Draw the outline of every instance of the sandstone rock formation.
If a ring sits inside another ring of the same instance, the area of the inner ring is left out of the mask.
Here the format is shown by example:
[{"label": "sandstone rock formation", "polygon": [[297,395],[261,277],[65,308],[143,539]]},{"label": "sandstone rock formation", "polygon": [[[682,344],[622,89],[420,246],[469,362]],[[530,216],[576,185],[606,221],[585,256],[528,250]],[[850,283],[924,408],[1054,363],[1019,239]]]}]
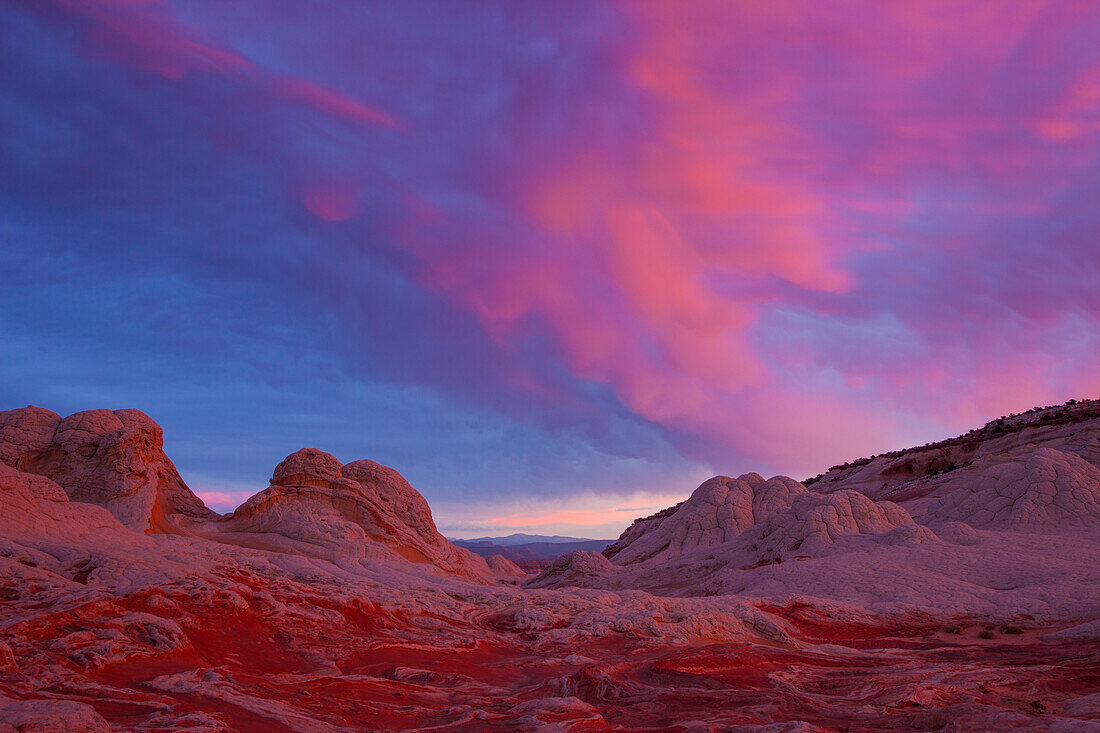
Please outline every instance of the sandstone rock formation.
[{"label": "sandstone rock formation", "polygon": [[777,510],[790,506],[793,497],[806,492],[805,487],[789,477],[778,476],[766,481],[758,474],[750,473],[734,478],[716,475],[698,487],[688,500],[665,512],[635,522],[604,554],[619,564],[630,564],[670,555],[681,555],[698,549],[727,543],[749,527],[761,522]]},{"label": "sandstone rock formation", "polygon": [[888,501],[875,502],[855,491],[846,490],[827,495],[806,493],[795,496],[789,507],[772,513],[754,529],[753,537],[745,537],[750,549],[758,553],[760,561],[774,561],[796,556],[815,556],[843,538],[858,535],[872,536],[886,534],[898,529],[911,528],[912,532],[902,535],[908,539],[928,540],[936,537],[929,528],[917,526],[903,507]]},{"label": "sandstone rock formation", "polygon": [[617,567],[601,554],[591,551],[576,550],[566,553],[557,558],[550,567],[528,582],[528,587],[539,588],[562,587],[573,585],[591,585],[595,581],[616,571]]},{"label": "sandstone rock formation", "polygon": [[139,410],[93,410],[62,417],[43,408],[29,407],[0,413],[0,500],[7,506],[11,531],[22,525],[29,531],[83,533],[115,530],[111,516],[127,528],[138,532],[198,535],[252,547],[329,557],[393,559],[426,565],[482,582],[517,581],[527,577],[511,563],[495,561],[493,568],[475,554],[452,545],[437,532],[426,502],[396,471],[365,459],[344,465],[331,456],[313,448],[294,453],[276,468],[270,487],[249,500],[226,519],[211,511],[190,491],[163,450],[162,428]]},{"label": "sandstone rock formation", "polygon": [[[871,542],[875,548],[906,547],[940,541],[931,529],[917,524],[903,507],[888,501],[876,502],[855,491],[844,490],[828,494],[809,492],[795,480],[781,476],[765,480],[757,474],[745,474],[735,479],[719,475],[703,483],[688,499],[655,515],[638,520],[603,552],[609,560],[592,553],[573,552],[563,555],[549,568],[526,584],[532,588],[590,587],[616,589],[638,588],[669,595],[711,595],[746,589],[746,579],[754,569],[791,560],[822,560],[856,550],[859,543]],[[877,570],[884,578],[898,571],[894,564],[881,563]],[[905,587],[883,594],[891,598],[911,598]],[[788,564],[783,572],[792,580],[804,574]]]},{"label": "sandstone rock formation", "polygon": [[1000,461],[1028,454],[1037,448],[1044,447],[1075,455],[1100,468],[1100,400],[1072,401],[1066,405],[1035,409],[1022,414],[997,420],[966,434],[937,443],[866,458],[832,468],[820,476],[807,480],[806,485],[819,494],[841,489],[853,489],[874,498],[916,497],[927,482],[955,475],[984,461]]},{"label": "sandstone rock formation", "polygon": [[976,527],[1048,526],[1060,523],[1072,523],[1100,516],[1100,469],[1077,455],[1048,447],[1039,447],[1028,453],[988,457],[968,470],[959,472],[935,482],[927,498],[913,502],[928,522],[962,521]]},{"label": "sandstone rock formation", "polygon": [[[808,492],[804,486],[788,477],[778,476],[766,481],[756,473],[749,473],[736,478],[717,476],[703,483],[686,501],[657,515],[636,521],[604,554],[617,565],[624,566],[645,563],[654,566],[666,561],[708,549],[718,553],[722,547],[759,550],[762,558],[774,559],[797,554],[810,555],[821,551],[844,536],[881,534],[902,527],[915,525],[905,508],[888,501],[875,502],[858,492],[847,490],[827,495]],[[925,529],[926,537],[935,535]]]},{"label": "sandstone rock formation", "polygon": [[[430,565],[451,573],[486,582],[497,580],[497,573],[480,556],[453,545],[437,531],[427,502],[397,471],[365,459],[344,465],[328,453],[310,447],[293,453],[275,468],[269,487],[253,496],[217,525],[217,532],[241,544],[333,559],[346,558],[402,559],[414,563]],[[517,569],[498,564],[508,579],[516,579]]]},{"label": "sandstone rock formation", "polygon": [[493,573],[495,577],[503,581],[521,582],[528,578],[528,574],[512,561],[499,554],[494,554],[484,559],[488,566]]},{"label": "sandstone rock formation", "polygon": [[112,733],[112,729],[106,720],[97,713],[93,707],[87,704],[61,700],[6,700],[0,696],[0,733]]},{"label": "sandstone rock formation", "polygon": [[0,413],[0,462],[20,471],[47,477],[62,487],[71,500],[103,506],[128,528],[145,532],[181,532],[193,522],[211,519],[216,516],[190,491],[163,450],[163,434],[160,426],[139,410],[94,410],[76,413],[65,418],[42,408],[29,407]]},{"label": "sandstone rock formation", "polygon": [[44,476],[20,471],[0,462],[0,512],[3,518],[1,539],[28,538],[32,539],[63,538],[107,541],[123,534],[126,530],[111,513],[98,506],[81,502],[72,502],[60,486]]},{"label": "sandstone rock formation", "polygon": [[[678,595],[725,593],[775,593],[803,586],[831,596],[848,593],[823,581],[845,557],[868,556],[866,564],[849,572],[876,589],[882,602],[917,602],[921,582],[935,589],[936,604],[954,608],[977,603],[965,585],[1012,587],[1034,594],[1043,577],[1028,561],[1006,562],[1004,558],[1036,544],[1069,558],[1073,544],[1100,529],[1100,424],[1100,402],[1083,402],[1060,408],[1039,409],[935,445],[898,452],[838,467],[810,482],[810,489],[784,476],[765,481],[758,474],[713,478],[702,484],[686,501],[635,522],[604,552],[613,566],[580,568],[577,557],[562,558],[556,567],[527,582],[530,587],[588,586],[619,589],[632,587]],[[1046,533],[1044,539],[1017,533]]]},{"label": "sandstone rock formation", "polygon": [[[438,534],[424,499],[393,470],[365,460],[347,464],[312,448],[293,454],[275,469],[270,486],[228,517],[176,512],[173,534],[125,525],[107,508],[129,507],[140,491],[114,498],[113,489],[148,483],[124,470],[125,460],[93,460],[116,429],[86,431],[104,438],[87,455],[50,446],[72,444],[48,413],[34,420],[5,413],[0,447],[0,733],[44,731],[427,730],[1022,730],[1092,731],[1100,724],[1100,626],[1100,518],[1096,511],[1097,475],[1089,452],[1098,433],[1084,424],[1020,427],[1061,431],[1055,442],[1000,433],[954,469],[850,488],[832,480],[820,488],[753,475],[709,480],[683,503],[635,523],[605,556],[590,551],[568,554],[523,587],[487,582],[516,569],[498,557],[474,568]],[[96,479],[84,483],[73,473],[83,464]]]}]

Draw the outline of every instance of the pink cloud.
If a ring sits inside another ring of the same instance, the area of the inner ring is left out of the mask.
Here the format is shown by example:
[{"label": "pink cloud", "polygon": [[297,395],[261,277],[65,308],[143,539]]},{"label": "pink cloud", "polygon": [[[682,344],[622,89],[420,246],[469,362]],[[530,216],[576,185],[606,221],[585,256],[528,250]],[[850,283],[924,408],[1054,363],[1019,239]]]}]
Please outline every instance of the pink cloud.
[{"label": "pink cloud", "polygon": [[336,116],[359,122],[397,129],[401,126],[400,122],[391,115],[353,100],[334,90],[300,78],[276,75],[269,78],[275,92],[289,101],[303,104],[314,109]]},{"label": "pink cloud", "polygon": [[323,114],[348,121],[397,129],[402,125],[394,116],[352,99],[338,91],[302,78],[278,73],[260,67],[243,55],[206,38],[200,30],[174,18],[169,5],[162,0],[119,1],[115,0],[52,0],[53,7],[85,22],[85,40],[91,53],[98,58],[160,76],[171,81],[179,81],[189,74],[200,72],[235,78],[246,82],[270,97],[306,107]]},{"label": "pink cloud", "polygon": [[[758,457],[771,465],[807,467],[860,451],[884,449],[928,429],[951,430],[1013,403],[1016,409],[1068,396],[1069,385],[1087,385],[1096,369],[1086,363],[1067,376],[1046,358],[1048,319],[1010,317],[1008,308],[1032,309],[1021,293],[999,292],[985,268],[996,266],[998,217],[1044,217],[1099,150],[1096,69],[1056,58],[1083,11],[1041,1],[1007,4],[992,0],[967,4],[854,2],[840,11],[807,2],[626,4],[641,39],[619,61],[625,83],[645,99],[645,129],[608,140],[565,139],[548,142],[557,155],[536,155],[500,203],[524,213],[524,235],[502,239],[497,232],[469,232],[459,245],[414,236],[409,246],[426,265],[421,281],[475,314],[502,345],[518,340],[536,323],[547,329],[573,375],[606,386],[633,412],[682,435]],[[912,343],[905,359],[892,359],[890,341],[864,342],[862,351],[844,354],[821,333],[800,345],[787,338],[761,343],[762,317],[779,309],[824,316],[827,331],[861,327],[885,310]],[[1044,58],[1055,64],[1040,86],[1025,83]],[[927,263],[932,281],[911,268]]]},{"label": "pink cloud", "polygon": [[600,511],[578,510],[563,510],[544,514],[529,515],[519,514],[488,518],[488,523],[492,525],[509,528],[532,527],[541,527],[551,525],[569,525],[590,526],[606,524],[622,518],[616,516],[616,510]]},{"label": "pink cloud", "polygon": [[[582,401],[593,385],[633,414],[659,426],[682,451],[717,462],[753,459],[790,474],[966,426],[986,416],[1075,396],[1096,385],[1092,335],[1100,331],[1095,170],[1100,147],[1100,55],[1094,51],[1100,16],[1091,4],[999,0],[906,2],[853,1],[838,7],[800,1],[619,4],[622,39],[599,46],[599,63],[570,74],[516,52],[499,80],[497,59],[483,66],[460,48],[452,56],[471,64],[468,78],[406,62],[385,69],[392,101],[423,94],[423,113],[413,126],[330,87],[267,69],[176,19],[165,3],[58,2],[80,20],[97,57],[170,80],[228,79],[241,86],[252,123],[289,108],[310,110],[351,127],[408,129],[398,152],[365,146],[349,155],[337,136],[319,136],[289,154],[278,135],[254,141],[252,124],[233,141],[275,176],[295,207],[322,221],[353,224],[326,228],[401,263],[402,274],[482,329],[493,351],[468,360],[539,405]],[[443,365],[430,364],[417,375],[474,392]],[[360,66],[342,64],[325,75],[355,89]],[[563,32],[537,15],[532,34]],[[439,340],[449,339],[452,322],[440,315]]]},{"label": "pink cloud", "polygon": [[225,513],[233,510],[253,495],[256,491],[232,491],[210,490],[199,488],[194,493],[208,506],[218,512]]},{"label": "pink cloud", "polygon": [[353,188],[312,188],[303,192],[302,197],[303,203],[308,211],[323,221],[334,222],[347,220],[358,214],[361,208],[358,191]]}]

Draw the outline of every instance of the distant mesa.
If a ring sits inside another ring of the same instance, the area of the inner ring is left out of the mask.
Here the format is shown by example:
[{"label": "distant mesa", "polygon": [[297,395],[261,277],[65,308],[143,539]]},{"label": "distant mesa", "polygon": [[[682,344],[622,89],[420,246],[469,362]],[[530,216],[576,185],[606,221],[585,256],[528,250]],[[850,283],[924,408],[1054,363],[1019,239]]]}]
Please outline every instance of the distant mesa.
[{"label": "distant mesa", "polygon": [[513,562],[524,571],[536,573],[547,569],[559,555],[577,550],[602,552],[613,540],[517,534],[502,538],[487,537],[468,540],[454,540],[454,544],[487,558],[495,555],[499,555]]},{"label": "distant mesa", "polygon": [[452,539],[451,541],[464,546],[489,544],[502,547],[533,544],[564,544],[599,541],[594,539],[552,535],[543,535],[519,533],[514,533],[506,536],[496,537],[489,536],[467,539]]}]

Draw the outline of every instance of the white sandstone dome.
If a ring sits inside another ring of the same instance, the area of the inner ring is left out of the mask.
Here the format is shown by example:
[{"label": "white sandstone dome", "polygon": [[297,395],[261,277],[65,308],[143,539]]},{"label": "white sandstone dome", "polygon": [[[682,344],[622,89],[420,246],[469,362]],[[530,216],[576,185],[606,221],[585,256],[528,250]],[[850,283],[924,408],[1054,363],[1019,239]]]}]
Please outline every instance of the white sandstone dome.
[{"label": "white sandstone dome", "polygon": [[636,522],[604,553],[617,564],[624,565],[646,561],[656,557],[675,557],[702,548],[718,546],[729,542],[746,530],[780,510],[789,506],[795,497],[806,493],[806,488],[790,477],[778,476],[765,480],[757,473],[749,473],[738,477],[716,476],[701,484],[687,500],[673,508]]},{"label": "white sandstone dome", "polygon": [[345,465],[329,453],[313,448],[304,448],[290,455],[275,468],[269,487],[248,499],[220,524],[219,531],[243,541],[249,535],[263,535],[264,546],[277,550],[307,554],[334,560],[352,558],[397,559],[429,565],[479,581],[497,580],[497,575],[478,555],[454,546],[438,532],[425,499],[395,470],[364,459]]}]

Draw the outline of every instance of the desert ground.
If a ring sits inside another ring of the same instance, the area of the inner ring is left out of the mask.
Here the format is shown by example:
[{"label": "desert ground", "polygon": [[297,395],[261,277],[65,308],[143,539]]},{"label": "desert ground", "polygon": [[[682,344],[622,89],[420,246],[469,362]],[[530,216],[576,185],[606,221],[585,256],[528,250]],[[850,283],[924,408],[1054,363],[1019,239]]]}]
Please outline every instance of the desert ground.
[{"label": "desert ground", "polygon": [[426,500],[395,470],[364,459],[345,464],[317,448],[298,450],[275,468],[268,487],[225,516],[211,511],[192,493],[164,452],[161,427],[139,410],[96,410],[63,417],[34,406],[0,413],[0,731],[514,731],[1100,731],[1100,402],[1077,401],[1004,418],[952,440],[854,461],[802,482],[753,474],[713,477],[678,505],[638,520],[604,551],[570,551],[536,576],[498,555],[486,559],[452,544],[437,531]]}]

